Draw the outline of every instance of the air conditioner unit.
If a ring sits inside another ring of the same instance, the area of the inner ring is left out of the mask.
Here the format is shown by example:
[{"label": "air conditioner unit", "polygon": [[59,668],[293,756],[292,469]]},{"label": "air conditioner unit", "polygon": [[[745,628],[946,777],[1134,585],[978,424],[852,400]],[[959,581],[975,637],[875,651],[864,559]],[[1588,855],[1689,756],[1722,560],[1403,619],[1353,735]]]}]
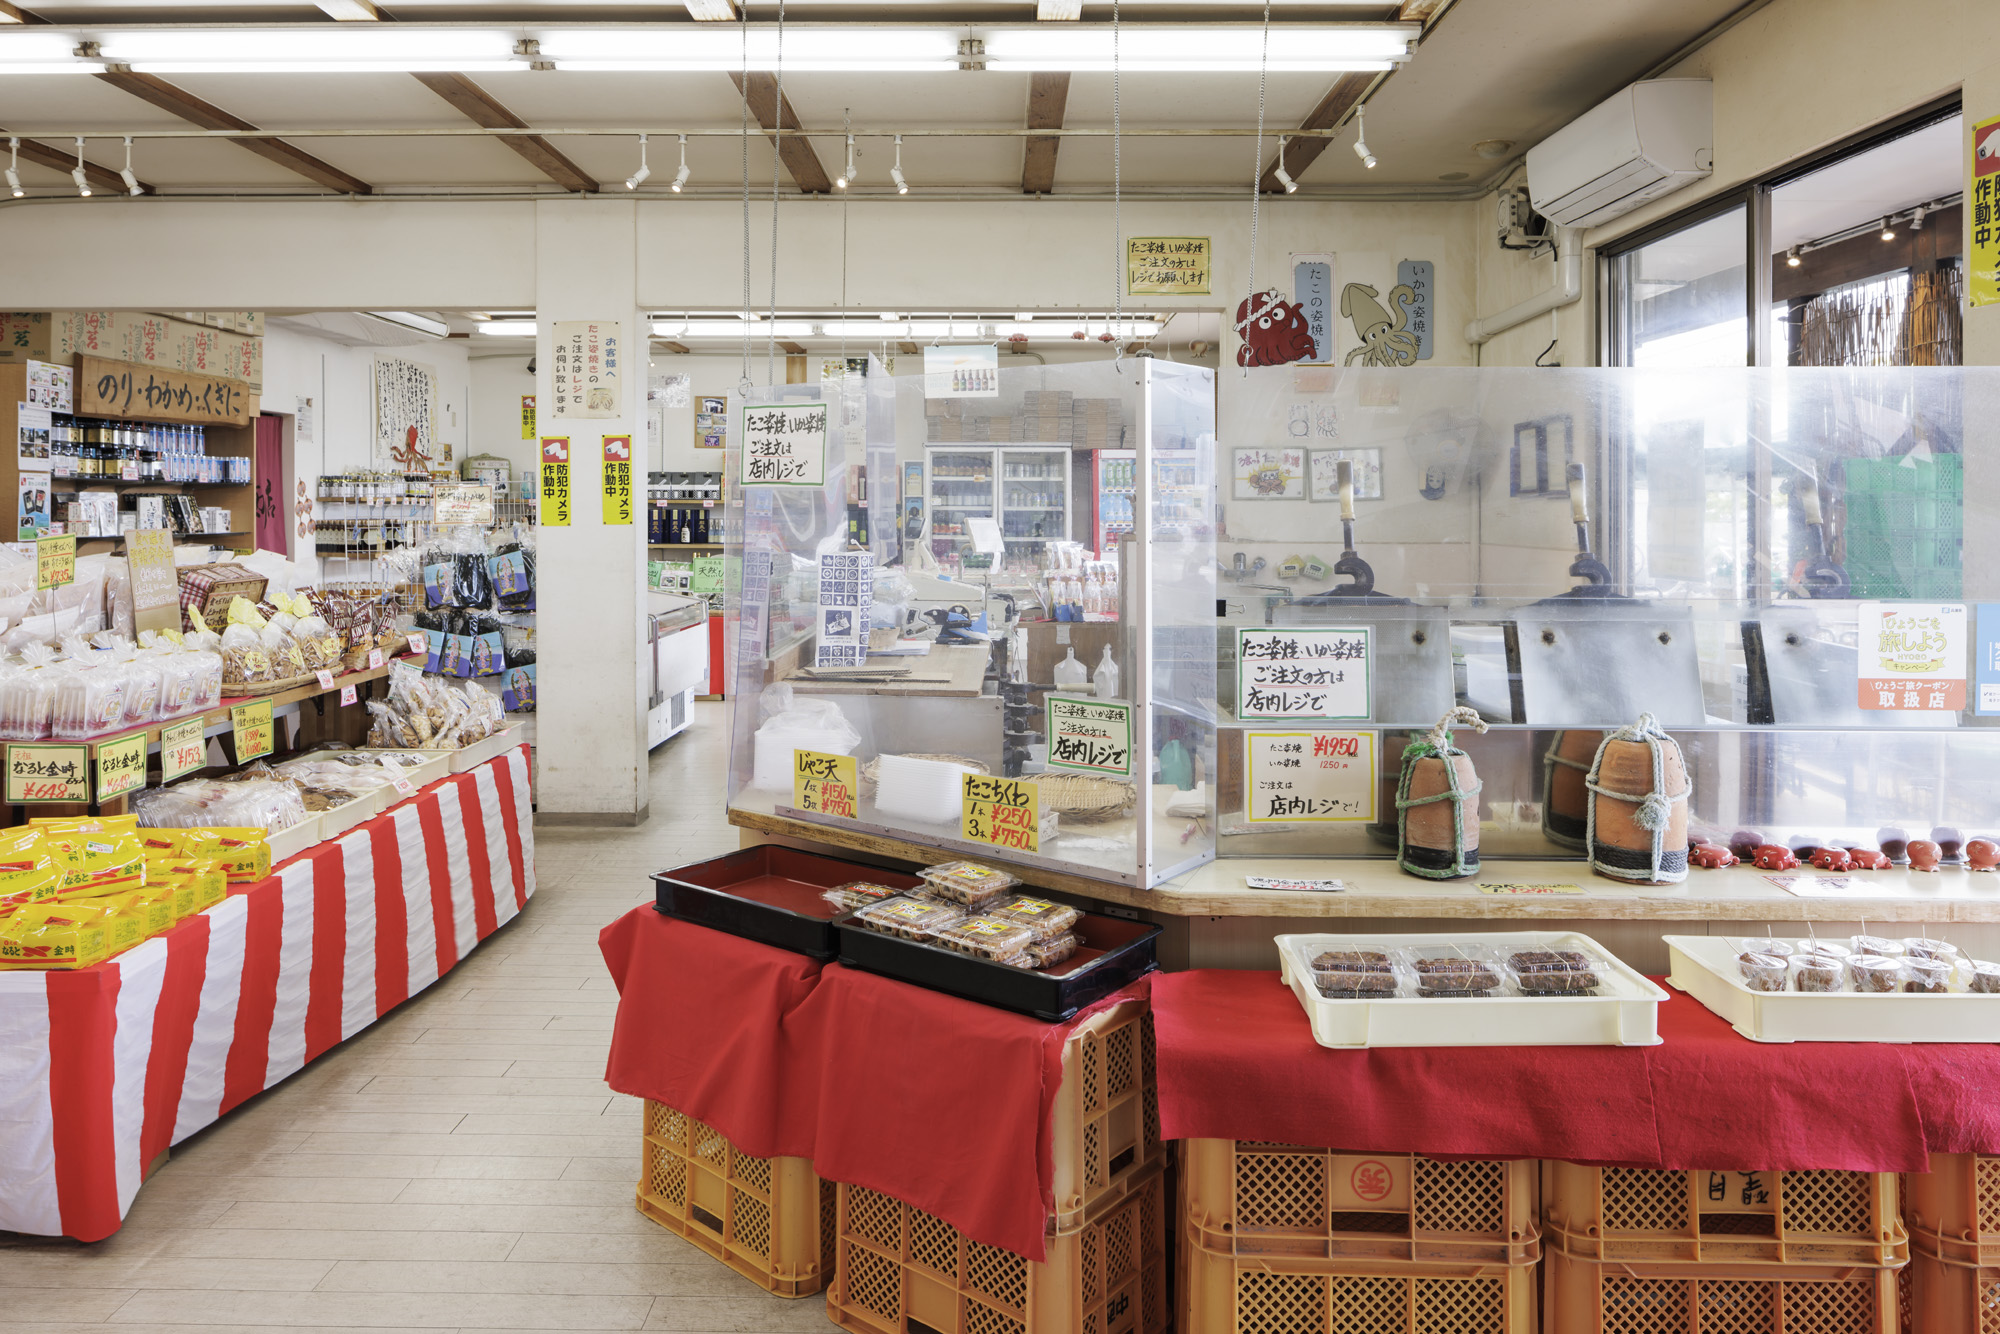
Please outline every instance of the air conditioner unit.
[{"label": "air conditioner unit", "polygon": [[1526,160],[1529,187],[1535,210],[1559,226],[1584,227],[1600,224],[1709,175],[1712,170],[1712,84],[1706,79],[1662,79],[1634,83],[1529,150]]}]

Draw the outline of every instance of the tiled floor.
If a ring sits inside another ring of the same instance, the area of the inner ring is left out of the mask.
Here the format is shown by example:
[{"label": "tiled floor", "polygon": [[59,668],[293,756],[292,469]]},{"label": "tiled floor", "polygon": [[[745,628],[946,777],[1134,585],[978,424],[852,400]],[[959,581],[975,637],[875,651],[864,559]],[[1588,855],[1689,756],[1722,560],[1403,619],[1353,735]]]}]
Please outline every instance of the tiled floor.
[{"label": "tiled floor", "polygon": [[599,927],[651,894],[650,871],[737,846],[718,799],[724,740],[722,704],[699,704],[695,726],[654,753],[651,821],[633,830],[538,830],[538,892],[524,913],[433,987],[354,1039],[174,1150],[171,1161],[142,1188],[123,1230],[98,1245],[0,1236],[0,1326],[10,1331],[165,1330],[532,1330],[792,1331],[828,1328],[821,1299],[776,1299],[640,1216],[632,1205],[638,1166],[639,1108],[601,1080],[616,996],[595,947]]}]

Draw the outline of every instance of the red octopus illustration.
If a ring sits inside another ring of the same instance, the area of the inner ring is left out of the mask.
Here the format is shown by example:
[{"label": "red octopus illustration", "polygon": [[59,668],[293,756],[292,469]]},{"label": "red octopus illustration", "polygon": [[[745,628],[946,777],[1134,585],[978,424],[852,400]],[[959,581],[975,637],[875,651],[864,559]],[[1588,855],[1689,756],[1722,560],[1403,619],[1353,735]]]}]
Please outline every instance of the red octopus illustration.
[{"label": "red octopus illustration", "polygon": [[1248,367],[1273,366],[1311,360],[1316,354],[1316,342],[1300,306],[1286,301],[1276,289],[1268,289],[1254,298],[1245,298],[1236,309],[1236,329],[1242,339],[1237,355],[1238,365]]}]

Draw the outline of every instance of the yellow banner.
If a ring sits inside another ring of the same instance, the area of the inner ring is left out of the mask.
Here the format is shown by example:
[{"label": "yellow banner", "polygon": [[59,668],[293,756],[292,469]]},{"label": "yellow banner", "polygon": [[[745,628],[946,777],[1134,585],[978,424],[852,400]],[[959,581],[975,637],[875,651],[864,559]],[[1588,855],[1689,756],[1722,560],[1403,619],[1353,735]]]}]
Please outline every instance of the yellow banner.
[{"label": "yellow banner", "polygon": [[968,774],[962,778],[962,836],[969,841],[989,844],[998,848],[1039,852],[1039,786],[1032,781]]},{"label": "yellow banner", "polygon": [[169,783],[206,765],[205,717],[195,717],[182,722],[164,725],[161,730],[162,783]]},{"label": "yellow banner", "polygon": [[541,442],[540,481],[540,522],[543,527],[569,526],[571,521],[570,443],[569,437],[544,437]]},{"label": "yellow banner", "polygon": [[275,730],[272,704],[268,701],[237,705],[231,709],[237,763],[273,753],[275,749]]},{"label": "yellow banner", "polygon": [[633,521],[631,436],[607,435],[602,437],[602,522],[606,525],[631,525]]},{"label": "yellow banner", "polygon": [[858,788],[857,761],[852,757],[802,750],[794,750],[794,807],[799,810],[817,812],[855,819]]},{"label": "yellow banner", "polygon": [[1974,125],[1966,200],[1971,213],[1966,273],[1969,305],[2000,304],[2000,115]]},{"label": "yellow banner", "polygon": [[1127,242],[1127,294],[1132,295],[1208,294],[1210,290],[1211,242],[1210,237],[1128,237]]}]

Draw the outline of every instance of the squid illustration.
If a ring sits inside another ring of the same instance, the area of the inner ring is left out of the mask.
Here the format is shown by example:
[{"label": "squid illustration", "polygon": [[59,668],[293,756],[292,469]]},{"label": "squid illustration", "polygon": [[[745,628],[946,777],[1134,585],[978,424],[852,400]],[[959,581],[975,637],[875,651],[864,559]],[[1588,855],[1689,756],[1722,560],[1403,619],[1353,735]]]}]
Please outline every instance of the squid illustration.
[{"label": "squid illustration", "polygon": [[1415,291],[1409,285],[1398,285],[1390,290],[1387,301],[1396,311],[1393,319],[1377,299],[1377,289],[1364,284],[1350,282],[1341,293],[1340,316],[1351,320],[1362,345],[1349,353],[1344,364],[1351,365],[1358,360],[1365,366],[1410,366],[1417,360],[1420,347],[1417,335],[1407,329],[1409,306],[1415,299]]},{"label": "squid illustration", "polygon": [[1245,298],[1236,308],[1236,328],[1242,339],[1237,355],[1238,365],[1248,367],[1272,366],[1312,360],[1316,354],[1316,344],[1307,319],[1298,305],[1286,301],[1276,289],[1268,289],[1253,298]]}]

